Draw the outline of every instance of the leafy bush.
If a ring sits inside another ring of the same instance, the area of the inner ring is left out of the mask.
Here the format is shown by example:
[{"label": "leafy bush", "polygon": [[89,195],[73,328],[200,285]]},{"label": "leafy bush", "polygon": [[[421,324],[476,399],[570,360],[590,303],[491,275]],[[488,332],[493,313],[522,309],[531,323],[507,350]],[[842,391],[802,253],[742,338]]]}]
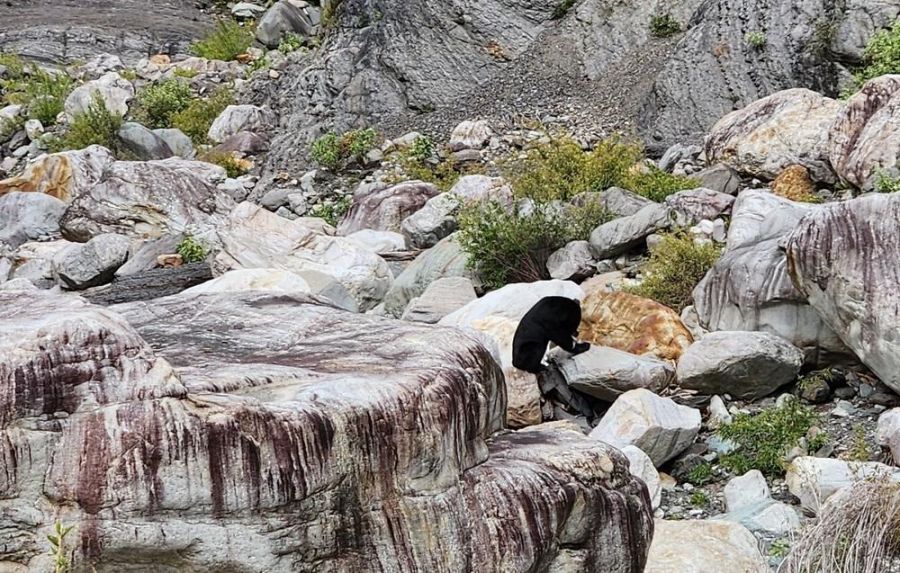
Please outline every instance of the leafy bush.
[{"label": "leafy bush", "polygon": [[203,161],[223,167],[226,173],[229,178],[236,178],[247,173],[251,165],[249,161],[235,157],[233,154],[221,152],[209,152],[200,157]]},{"label": "leafy bush", "polygon": [[69,533],[74,529],[74,525],[66,527],[57,521],[55,524],[53,533],[47,536],[47,538],[51,545],[50,553],[53,565],[53,573],[66,573],[71,570],[71,564],[68,557],[68,548],[66,547],[65,540]]},{"label": "leafy bush", "polygon": [[178,67],[173,70],[173,75],[180,78],[189,79],[196,77],[199,73],[198,71],[190,68],[184,68]]},{"label": "leafy bush", "polygon": [[85,112],[75,116],[64,136],[50,145],[54,151],[83,149],[91,145],[100,145],[109,149],[115,153],[119,148],[117,133],[122,124],[122,118],[117,114],[108,110],[102,97],[95,93],[90,104]]},{"label": "leafy bush", "polygon": [[191,138],[197,144],[203,144],[207,142],[209,129],[216,118],[223,112],[225,108],[233,102],[233,95],[230,89],[222,87],[205,99],[193,99],[186,108],[172,115],[171,120],[172,127],[179,129]]},{"label": "leafy bush", "polygon": [[242,26],[233,20],[223,19],[218,22],[215,30],[202,40],[196,42],[190,47],[194,55],[209,59],[229,61],[235,59],[240,55],[246,53],[253,41],[254,35],[252,28]]},{"label": "leafy bush", "polygon": [[348,196],[343,196],[335,200],[327,201],[315,205],[309,212],[309,216],[322,218],[329,224],[336,227],[340,221],[349,210],[352,202],[352,198]]},{"label": "leafy bush", "polygon": [[179,80],[169,79],[149,86],[138,93],[133,114],[135,119],[150,128],[166,128],[170,126],[174,115],[186,109],[190,105],[193,95],[189,86]]},{"label": "leafy bush", "polygon": [[738,449],[721,457],[720,463],[736,474],[741,475],[752,469],[756,469],[770,476],[780,476],[784,470],[784,457],[792,447],[796,446],[818,420],[818,415],[811,409],[803,406],[793,399],[782,406],[765,410],[755,415],[738,414],[732,423],[718,430],[719,436],[738,444]]},{"label": "leafy bush", "polygon": [[880,193],[894,193],[900,191],[900,178],[891,177],[885,171],[878,171],[876,175],[875,190]]},{"label": "leafy bush", "polygon": [[206,259],[208,252],[207,247],[201,242],[190,236],[186,236],[179,244],[175,251],[182,257],[182,261],[186,264],[201,262]]},{"label": "leafy bush", "polygon": [[699,182],[688,177],[670,174],[654,166],[649,166],[646,170],[630,174],[622,186],[636,193],[654,201],[661,202],[671,194],[684,190],[695,189],[699,186]]},{"label": "leafy bush", "polygon": [[864,53],[865,65],[854,74],[854,81],[849,91],[855,91],[862,87],[867,81],[883,75],[900,73],[900,19],[898,19],[891,28],[879,31],[871,38]]},{"label": "leafy bush", "polygon": [[371,128],[349,131],[341,135],[331,132],[317,139],[310,148],[311,157],[319,164],[334,172],[338,171],[342,168],[351,160],[355,160],[360,163],[364,163],[366,154],[375,146],[377,132]]},{"label": "leafy bush", "polygon": [[767,40],[766,36],[763,32],[759,31],[748,32],[745,36],[745,40],[748,45],[758,50],[763,48],[767,44]]},{"label": "leafy bush", "polygon": [[699,490],[695,490],[691,495],[690,501],[693,506],[702,507],[708,506],[710,502],[709,496],[704,492]]},{"label": "leafy bush", "polygon": [[433,140],[429,137],[425,136],[418,136],[408,150],[407,156],[410,158],[420,162],[424,162],[433,157],[435,153],[435,148]]},{"label": "leafy bush", "polygon": [[529,282],[549,278],[546,263],[552,253],[572,240],[585,239],[590,230],[612,218],[609,213],[595,204],[579,208],[562,209],[556,204],[538,203],[528,212],[523,214],[505,207],[494,201],[486,201],[464,207],[459,215],[460,243],[463,249],[469,255],[468,266],[478,270],[486,286],[495,289],[511,282]]},{"label": "leafy bush", "polygon": [[704,462],[695,466],[688,472],[687,479],[688,482],[695,486],[702,486],[712,481],[713,477],[712,465],[708,462]]},{"label": "leafy bush", "polygon": [[282,38],[278,47],[278,51],[284,54],[287,54],[295,51],[303,47],[304,41],[303,37],[293,32],[287,32]]},{"label": "leafy bush", "polygon": [[673,17],[668,13],[654,15],[651,19],[650,26],[651,34],[656,37],[661,38],[666,38],[674,35],[682,31],[681,24]]},{"label": "leafy bush", "polygon": [[46,126],[55,124],[57,116],[63,111],[65,100],[74,88],[73,80],[66,73],[52,73],[25,62],[17,56],[1,55],[0,64],[7,68],[7,79],[0,81],[0,90],[6,103],[25,106],[29,118],[38,120]]},{"label": "leafy bush", "polygon": [[722,253],[720,247],[714,244],[696,244],[692,238],[685,234],[666,234],[653,250],[642,271],[645,276],[644,280],[639,286],[628,289],[633,294],[654,300],[678,311],[691,304],[693,290],[703,278]]}]

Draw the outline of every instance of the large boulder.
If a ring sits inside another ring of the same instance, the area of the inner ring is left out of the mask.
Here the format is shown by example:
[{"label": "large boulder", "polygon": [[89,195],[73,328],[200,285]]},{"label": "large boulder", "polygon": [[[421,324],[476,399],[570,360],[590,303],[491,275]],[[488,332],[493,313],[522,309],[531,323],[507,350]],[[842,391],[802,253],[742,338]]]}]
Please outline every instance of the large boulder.
[{"label": "large boulder", "polygon": [[701,416],[698,410],[677,404],[671,399],[658,396],[649,390],[635,389],[622,394],[613,404],[590,434],[591,437],[617,447],[632,445],[636,446],[646,453],[657,467],[678,455],[691,445],[699,432],[701,421]]},{"label": "large boulder", "polygon": [[461,308],[445,317],[440,321],[440,325],[455,326],[471,326],[474,321],[490,316],[500,316],[518,321],[542,298],[550,296],[559,296],[581,301],[585,294],[577,284],[568,281],[550,280],[531,283],[514,283],[493,291]]},{"label": "large boulder", "polygon": [[312,36],[316,34],[319,21],[318,10],[303,0],[279,0],[268,9],[259,21],[256,30],[256,37],[259,42],[271,49],[277,48],[282,40],[284,35],[288,33],[294,33],[305,37]]},{"label": "large boulder", "polygon": [[96,80],[89,81],[74,89],[66,98],[64,106],[66,114],[70,120],[79,115],[86,113],[91,105],[97,100],[101,101],[108,111],[120,117],[124,117],[128,111],[128,104],[135,94],[134,87],[131,82],[123,78],[117,72],[108,72]]},{"label": "large boulder", "polygon": [[143,161],[165,159],[176,155],[165,140],[158,134],[139,123],[133,122],[126,122],[119,129],[116,134],[119,141],[123,148],[137,159]]},{"label": "large boulder", "polygon": [[234,202],[226,194],[220,193],[211,181],[217,178],[224,179],[224,169],[215,165],[172,158],[160,161],[139,162],[117,161],[108,166],[95,184],[85,189],[73,199],[60,224],[63,236],[69,240],[84,242],[97,235],[105,233],[117,233],[136,238],[149,238],[184,232],[203,234],[222,221],[234,206]]},{"label": "large boulder", "polygon": [[704,220],[713,220],[721,216],[730,214],[734,199],[732,195],[704,188],[681,191],[666,197],[665,203],[673,209],[679,217],[684,225],[692,225]]},{"label": "large boulder", "polygon": [[449,146],[452,151],[458,151],[466,149],[480,149],[486,145],[492,134],[492,130],[486,121],[480,120],[478,121],[466,120],[457,125],[453,130],[450,137]]},{"label": "large boulder", "polygon": [[727,394],[738,399],[752,401],[768,395],[783,386],[796,380],[804,359],[803,353],[787,341],[777,336],[764,332],[720,331],[708,334],[688,348],[679,360],[677,370],[679,386],[707,395]]},{"label": "large boulder", "polygon": [[647,237],[656,232],[667,228],[671,225],[673,213],[667,206],[653,203],[642,208],[635,214],[615,219],[601,225],[591,232],[590,241],[596,259],[606,259],[625,252],[642,244]]},{"label": "large boulder", "polygon": [[613,402],[625,392],[638,388],[646,389],[658,394],[676,379],[674,366],[660,360],[638,356],[612,348],[592,346],[588,351],[574,356],[564,354],[561,350],[556,362],[568,385],[583,393],[608,402]]},{"label": "large boulder", "polygon": [[793,281],[822,318],[869,368],[884,382],[896,391],[900,391],[900,342],[895,335],[900,317],[900,292],[897,288],[896,262],[900,252],[900,229],[896,224],[900,211],[900,196],[892,194],[874,194],[857,199],[825,206],[801,220],[787,242],[788,268]]},{"label": "large boulder", "polygon": [[[10,445],[0,460],[5,510],[24,517],[10,520],[7,557],[38,571],[49,566],[43,541],[57,520],[76,526],[83,542],[72,545],[76,568],[149,570],[166,560],[192,570],[239,570],[251,572],[454,569],[462,563],[484,572],[554,567],[572,557],[614,573],[638,573],[643,569],[653,528],[646,486],[630,475],[624,455],[563,426],[550,425],[494,437],[501,428],[504,399],[499,370],[483,347],[460,332],[337,311],[303,296],[274,292],[190,294],[101,309],[72,296],[21,290],[0,293],[0,384],[6,389],[0,410],[0,430]],[[504,543],[527,530],[535,532],[520,543]],[[337,346],[339,356],[322,351]],[[284,537],[284,526],[298,533]]]},{"label": "large boulder", "polygon": [[726,570],[744,573],[766,573],[770,571],[767,561],[760,552],[757,541],[753,534],[740,524],[715,520],[696,520],[672,521],[656,520],[654,536],[645,573],[721,573]]},{"label": "large boulder", "polygon": [[666,360],[677,360],[693,342],[693,337],[676,312],[660,303],[623,292],[607,292],[599,288],[588,295],[582,302],[582,320],[579,330],[579,338],[597,345],[611,347],[636,355],[647,355]]},{"label": "large boulder", "polygon": [[272,114],[267,110],[258,106],[244,104],[242,105],[228,105],[213,122],[208,131],[208,138],[215,143],[220,143],[239,132],[262,132],[272,123]]},{"label": "large boulder", "polygon": [[32,163],[19,175],[0,181],[0,195],[11,192],[34,192],[46,194],[67,202],[90,189],[98,183],[106,169],[114,162],[115,158],[109,150],[97,145],[93,145],[81,150],[63,152],[44,156]]},{"label": "large boulder", "polygon": [[468,255],[462,251],[456,234],[447,237],[431,248],[419,254],[413,262],[396,277],[384,300],[385,312],[390,316],[400,318],[410,301],[422,295],[429,285],[438,279],[450,277],[463,277],[474,279],[475,275],[467,266]]},{"label": "large boulder", "polygon": [[53,261],[53,268],[54,274],[65,287],[72,290],[78,290],[107,283],[112,280],[118,268],[124,264],[128,257],[131,241],[125,236],[113,234],[102,234],[94,237],[85,243],[76,243],[55,254]]},{"label": "large boulder", "polygon": [[894,127],[900,119],[900,75],[887,75],[869,81],[863,88],[849,99],[835,121],[829,133],[829,158],[836,172],[842,180],[864,190],[871,190],[875,185],[880,170],[891,176],[900,176],[900,165],[897,158],[900,154],[900,134]]},{"label": "large boulder", "polygon": [[402,320],[434,324],[444,317],[476,299],[477,295],[471,280],[465,277],[447,277],[438,279],[429,285],[421,295],[411,300],[401,316]]},{"label": "large boulder", "polygon": [[0,196],[0,243],[5,243],[11,247],[15,248],[26,242],[45,236],[59,234],[59,222],[66,208],[64,202],[52,196],[40,193],[9,192]]},{"label": "large boulder", "polygon": [[706,141],[706,153],[708,161],[724,163],[744,173],[770,180],[775,178],[784,169],[792,165],[804,165],[816,181],[832,183],[837,180],[829,163],[828,146],[828,133],[842,107],[841,103],[806,89],[794,88],[770,95],[724,117],[713,126]]},{"label": "large boulder", "polygon": [[387,264],[382,258],[347,238],[326,235],[300,221],[291,221],[245,201],[237,206],[224,223],[216,231],[222,248],[214,260],[214,268],[217,275],[229,270],[248,268],[275,268],[294,272],[302,276],[308,271],[319,272],[332,277],[344,286],[354,298],[360,311],[368,310],[381,302],[392,283],[392,275]]},{"label": "large boulder", "polygon": [[806,297],[795,287],[788,272],[788,262],[781,244],[805,215],[820,207],[795,203],[768,192],[752,190],[742,192],[735,203],[725,251],[693,292],[694,306],[702,328],[714,331],[761,331],[780,336],[804,351],[809,362],[826,362],[838,355],[846,355],[848,350],[835,333],[806,301]]},{"label": "large boulder", "polygon": [[588,277],[596,272],[596,262],[589,242],[580,240],[571,242],[551,254],[547,261],[547,268],[551,278],[562,280],[576,280]]},{"label": "large boulder", "polygon": [[856,462],[834,459],[803,456],[795,459],[788,466],[785,480],[790,492],[800,500],[803,509],[813,514],[834,494],[843,488],[861,480],[872,479],[900,482],[900,469],[876,462]]},{"label": "large boulder", "polygon": [[344,236],[365,229],[400,232],[402,221],[423,207],[429,199],[438,195],[440,191],[435,185],[419,181],[411,181],[389,186],[383,184],[375,185],[362,184],[358,187],[354,194],[350,209],[338,226],[338,232]]}]

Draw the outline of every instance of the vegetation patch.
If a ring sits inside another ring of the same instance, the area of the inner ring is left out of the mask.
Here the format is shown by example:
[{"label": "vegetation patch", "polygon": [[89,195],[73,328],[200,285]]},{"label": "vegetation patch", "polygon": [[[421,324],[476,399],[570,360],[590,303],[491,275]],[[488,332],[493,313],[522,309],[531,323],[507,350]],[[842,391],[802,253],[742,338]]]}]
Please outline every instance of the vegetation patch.
[{"label": "vegetation patch", "polygon": [[696,486],[701,486],[705,485],[713,480],[713,472],[712,465],[706,461],[691,468],[686,477],[688,482]]},{"label": "vegetation patch", "polygon": [[698,181],[688,177],[670,174],[654,166],[649,166],[644,170],[630,174],[628,178],[623,182],[623,186],[642,196],[657,202],[662,202],[670,195],[685,190],[696,189],[699,185]]},{"label": "vegetation patch", "polygon": [[71,78],[63,72],[52,73],[26,62],[17,56],[2,54],[0,58],[0,64],[7,69],[6,79],[0,80],[0,95],[6,104],[22,105],[26,109],[28,118],[39,120],[45,126],[55,125],[57,116],[63,111],[65,101],[75,86]]},{"label": "vegetation patch", "polygon": [[251,26],[242,26],[233,20],[227,19],[220,19],[217,23],[216,28],[205,38],[194,43],[190,48],[194,55],[208,59],[228,61],[235,60],[238,56],[247,52],[254,39],[254,32]]},{"label": "vegetation patch", "polygon": [[882,170],[881,170],[877,172],[875,183],[875,191],[882,193],[894,193],[900,191],[900,177],[892,177]]},{"label": "vegetation patch", "polygon": [[759,31],[748,32],[745,36],[745,40],[748,45],[757,50],[761,50],[766,46],[767,42],[767,37],[763,32]]},{"label": "vegetation patch", "polygon": [[213,122],[233,101],[233,94],[229,88],[221,87],[206,99],[194,99],[182,110],[173,114],[171,118],[171,126],[180,130],[188,136],[196,144],[204,144],[208,142],[208,132]]},{"label": "vegetation patch", "polygon": [[627,289],[632,294],[654,300],[679,312],[685,307],[691,304],[693,290],[711,268],[721,255],[721,248],[713,243],[697,244],[692,237],[684,233],[665,234],[661,241],[652,251],[649,260],[642,269],[644,280],[640,285]]},{"label": "vegetation patch", "polygon": [[[738,449],[720,457],[720,464],[737,475],[742,475],[754,468],[771,477],[782,476],[785,466],[784,459],[789,450],[798,444],[818,421],[818,415],[811,409],[791,400],[782,406],[768,409],[754,415],[738,414],[732,423],[718,430],[718,435],[737,444]],[[819,449],[828,438],[824,433],[820,433],[809,445],[810,450]]]},{"label": "vegetation patch", "polygon": [[654,15],[651,19],[650,26],[651,33],[654,37],[663,38],[667,38],[679,33],[682,31],[682,26],[671,14],[667,13]]},{"label": "vegetation patch", "polygon": [[236,157],[230,153],[212,151],[202,155],[201,160],[210,163],[223,167],[226,173],[229,178],[237,178],[247,173],[252,166],[251,162],[245,159],[241,159]]},{"label": "vegetation patch", "polygon": [[99,145],[108,148],[114,153],[118,153],[120,147],[117,133],[123,122],[122,118],[117,114],[108,110],[102,97],[95,93],[90,104],[85,112],[75,116],[63,137],[50,143],[51,151],[77,150],[86,148],[91,145]]},{"label": "vegetation patch", "polygon": [[340,221],[349,210],[352,202],[352,198],[348,196],[343,196],[333,200],[327,200],[312,207],[308,214],[309,216],[321,218],[329,224],[336,227]]},{"label": "vegetation patch", "polygon": [[193,97],[190,87],[185,83],[176,79],[168,79],[148,86],[138,93],[133,113],[135,120],[152,129],[161,128],[168,128],[172,123],[174,116],[188,108]]},{"label": "vegetation patch", "polygon": [[208,249],[206,245],[189,235],[182,240],[177,247],[176,251],[182,258],[183,263],[187,264],[201,262],[208,256]]},{"label": "vegetation patch", "polygon": [[331,132],[317,139],[310,148],[310,155],[317,163],[333,172],[337,172],[346,167],[351,160],[361,164],[365,163],[366,154],[376,146],[377,132],[371,128],[358,130],[348,131],[341,135]]},{"label": "vegetation patch", "polygon": [[864,53],[865,60],[863,66],[854,73],[853,82],[843,95],[849,95],[861,88],[865,83],[872,79],[883,75],[900,73],[900,20],[896,20],[891,28],[879,31],[871,38]]},{"label": "vegetation patch", "polygon": [[293,32],[289,32],[284,34],[278,46],[278,51],[284,54],[289,54],[303,47],[304,43],[303,37]]}]

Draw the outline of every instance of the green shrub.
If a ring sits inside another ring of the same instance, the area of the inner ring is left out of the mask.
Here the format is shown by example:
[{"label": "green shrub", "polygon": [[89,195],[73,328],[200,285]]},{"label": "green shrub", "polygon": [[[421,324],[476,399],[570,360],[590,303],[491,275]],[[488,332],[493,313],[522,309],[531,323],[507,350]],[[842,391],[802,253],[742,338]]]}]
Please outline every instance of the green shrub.
[{"label": "green shrub", "polygon": [[891,177],[886,172],[879,170],[876,175],[875,190],[880,193],[894,193],[900,191],[900,177]]},{"label": "green shrub", "polygon": [[197,76],[199,72],[193,69],[189,68],[182,68],[178,67],[173,70],[173,75],[177,77],[187,79],[191,79]]},{"label": "green shrub", "polygon": [[719,436],[737,444],[738,449],[721,457],[720,463],[737,475],[741,475],[754,468],[770,476],[780,476],[784,470],[784,458],[788,451],[797,444],[818,421],[818,417],[814,410],[801,405],[792,399],[782,406],[768,409],[754,415],[738,414],[732,423],[718,430]]},{"label": "green shrub", "polygon": [[691,495],[690,501],[693,506],[704,507],[708,506],[710,502],[709,496],[704,492],[699,490],[695,490]]},{"label": "green shrub", "polygon": [[221,87],[206,99],[192,99],[186,108],[172,115],[171,122],[172,127],[177,128],[187,135],[197,144],[205,144],[208,140],[208,131],[215,119],[223,112],[225,108],[233,102],[233,94],[229,88]]},{"label": "green shrub", "polygon": [[95,93],[90,104],[85,112],[75,116],[67,131],[61,139],[50,145],[55,151],[83,149],[91,145],[100,145],[109,149],[115,153],[119,151],[117,132],[121,126],[123,121],[119,115],[107,109],[104,101],[100,95]]},{"label": "green shrub", "polygon": [[336,227],[340,221],[349,210],[352,202],[352,198],[348,196],[342,196],[335,200],[327,200],[314,206],[309,212],[309,216],[322,218],[329,224]]},{"label": "green shrub", "polygon": [[228,61],[236,59],[240,55],[246,53],[253,41],[254,37],[253,29],[249,27],[244,27],[232,20],[223,19],[218,22],[215,30],[202,40],[195,42],[191,47],[192,53],[203,58]]},{"label": "green shrub", "polygon": [[249,161],[236,158],[232,153],[216,152],[205,153],[200,160],[223,167],[226,173],[229,178],[236,178],[247,173],[251,165]]},{"label": "green shrub", "polygon": [[558,200],[566,201],[583,192],[600,191],[625,183],[630,169],[640,160],[642,154],[639,146],[614,139],[603,141],[591,152],[584,152],[578,143],[569,138],[554,138],[550,142],[538,145],[529,151],[527,159],[512,163],[505,174],[511,181],[517,197],[531,198],[537,201]]},{"label": "green shrub", "polygon": [[683,190],[696,189],[699,185],[698,181],[687,177],[670,174],[654,166],[648,166],[645,171],[630,174],[622,184],[622,186],[636,193],[654,201],[661,202],[670,195]]},{"label": "green shrub", "polygon": [[135,119],[150,128],[168,128],[172,123],[173,116],[186,109],[190,105],[193,95],[189,86],[183,82],[175,79],[169,79],[149,86],[138,93],[133,114]]},{"label": "green shrub", "polygon": [[763,48],[767,44],[767,40],[766,36],[763,32],[759,31],[748,32],[745,36],[745,40],[747,44],[755,49],[759,50]]},{"label": "green shrub", "polygon": [[575,5],[576,0],[561,0],[555,7],[553,12],[550,18],[554,20],[562,19],[571,9]]},{"label": "green shrub", "polygon": [[50,553],[53,565],[53,573],[68,573],[71,569],[71,564],[68,556],[70,551],[66,546],[65,540],[69,533],[74,529],[74,525],[66,527],[57,521],[54,526],[54,532],[46,537],[51,545]]},{"label": "green shrub", "polygon": [[714,244],[696,244],[692,238],[685,234],[666,234],[653,250],[648,261],[643,268],[644,279],[641,284],[627,290],[633,294],[654,300],[677,311],[691,304],[693,290],[703,278],[722,253],[720,247]]},{"label": "green shrub", "polygon": [[16,56],[2,56],[0,63],[8,68],[7,80],[0,80],[0,85],[6,103],[24,106],[30,119],[39,119],[44,126],[55,125],[57,116],[63,111],[65,100],[74,88],[74,81],[64,72],[50,73],[34,65],[28,64]]},{"label": "green shrub", "polygon": [[183,263],[187,264],[204,261],[208,254],[208,249],[203,243],[190,236],[186,236],[177,246],[176,251],[182,258]]},{"label": "green shrub", "polygon": [[317,139],[310,148],[310,155],[316,162],[335,173],[345,166],[351,160],[355,160],[359,163],[364,163],[366,154],[376,145],[377,132],[371,128],[349,131],[341,135],[331,132]]},{"label": "green shrub", "polygon": [[425,136],[418,136],[407,151],[407,157],[420,162],[424,162],[432,158],[435,153],[435,148],[433,140],[429,137]]},{"label": "green shrub", "polygon": [[282,38],[278,47],[278,51],[284,54],[288,54],[302,48],[304,44],[304,40],[302,36],[293,32],[287,32]]},{"label": "green shrub", "polygon": [[673,17],[668,13],[654,15],[651,19],[650,26],[651,34],[656,37],[661,38],[666,38],[674,35],[682,31],[681,24]]},{"label": "green shrub", "polygon": [[891,28],[879,31],[871,38],[864,53],[865,65],[854,74],[854,80],[850,90],[855,91],[862,87],[867,81],[883,75],[900,73],[900,19],[898,19]]},{"label": "green shrub", "polygon": [[695,486],[703,486],[712,481],[713,477],[712,465],[708,462],[703,462],[693,467],[688,473],[686,481]]}]

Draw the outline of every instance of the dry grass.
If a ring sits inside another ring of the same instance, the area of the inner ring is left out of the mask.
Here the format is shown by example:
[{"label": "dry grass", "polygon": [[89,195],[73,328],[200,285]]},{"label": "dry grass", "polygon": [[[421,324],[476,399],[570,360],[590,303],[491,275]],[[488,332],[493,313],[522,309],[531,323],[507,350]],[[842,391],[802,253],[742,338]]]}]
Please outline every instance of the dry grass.
[{"label": "dry grass", "polygon": [[778,573],[884,573],[891,570],[900,556],[900,484],[889,482],[883,479],[870,479],[857,482],[834,495],[821,509],[818,521],[795,541],[788,556],[779,568]]}]

